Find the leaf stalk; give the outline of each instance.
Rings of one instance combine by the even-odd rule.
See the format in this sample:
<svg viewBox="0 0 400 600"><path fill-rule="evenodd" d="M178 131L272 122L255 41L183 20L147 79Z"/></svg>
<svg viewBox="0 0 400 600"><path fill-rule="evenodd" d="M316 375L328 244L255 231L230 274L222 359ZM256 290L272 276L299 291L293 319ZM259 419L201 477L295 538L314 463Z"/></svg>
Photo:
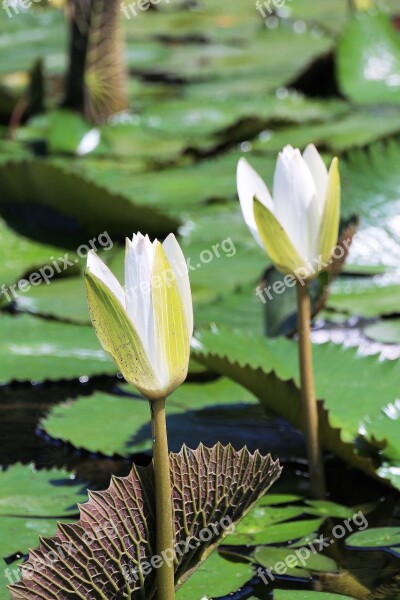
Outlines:
<svg viewBox="0 0 400 600"><path fill-rule="evenodd" d="M317 499L324 499L326 494L324 470L319 434L319 427L318 410L315 389L310 325L311 317L311 305L308 282L302 282L298 281L296 285L297 295L298 317L299 355L303 416L303 427L306 440L310 477L310 490L313 497Z"/></svg>
<svg viewBox="0 0 400 600"><path fill-rule="evenodd" d="M162 558L161 566L157 569L157 600L175 600L174 563L168 558L174 550L174 529L172 492L170 474L169 457L166 421L165 398L156 401L150 402L153 431L153 463L155 482L156 512L156 548L157 556Z"/></svg>

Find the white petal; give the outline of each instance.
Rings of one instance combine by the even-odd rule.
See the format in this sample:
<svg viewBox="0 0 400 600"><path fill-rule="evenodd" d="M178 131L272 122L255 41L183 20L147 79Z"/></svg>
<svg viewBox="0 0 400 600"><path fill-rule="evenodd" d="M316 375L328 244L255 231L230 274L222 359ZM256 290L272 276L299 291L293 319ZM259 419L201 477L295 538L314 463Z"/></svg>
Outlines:
<svg viewBox="0 0 400 600"><path fill-rule="evenodd" d="M139 234L134 237L132 242L127 241L125 260L125 286L126 308L127 312L139 335L146 350L151 365L152 361L154 346L154 328L153 313L151 301L151 283L152 269L154 256L153 247L148 237Z"/></svg>
<svg viewBox="0 0 400 600"><path fill-rule="evenodd" d="M189 332L189 338L191 338L193 333L193 313L192 298L187 263L181 248L178 242L173 234L170 234L163 243L163 247L166 255L174 271L177 283L182 300Z"/></svg>
<svg viewBox="0 0 400 600"><path fill-rule="evenodd" d="M321 217L322 217L324 207L326 198L328 179L328 171L319 153L313 144L309 144L303 154L303 158L310 170L312 176L314 180L317 192L318 207Z"/></svg>
<svg viewBox="0 0 400 600"><path fill-rule="evenodd" d="M274 213L274 205L269 191L263 180L244 158L240 158L237 169L237 186L238 194L244 219L252 234L259 245L264 249L264 247L259 236L254 216L254 196Z"/></svg>
<svg viewBox="0 0 400 600"><path fill-rule="evenodd" d="M119 301L125 310L126 310L125 296L123 288L117 279L105 264L97 255L93 250L90 250L87 257L87 267L91 272L93 274L105 284Z"/></svg>
<svg viewBox="0 0 400 600"><path fill-rule="evenodd" d="M318 224L318 210L315 184L309 169L301 156L300 151L289 146L284 149L279 155L274 178L274 194L275 214L302 258L305 259L312 258L314 254L315 242L317 238L319 229Z"/></svg>

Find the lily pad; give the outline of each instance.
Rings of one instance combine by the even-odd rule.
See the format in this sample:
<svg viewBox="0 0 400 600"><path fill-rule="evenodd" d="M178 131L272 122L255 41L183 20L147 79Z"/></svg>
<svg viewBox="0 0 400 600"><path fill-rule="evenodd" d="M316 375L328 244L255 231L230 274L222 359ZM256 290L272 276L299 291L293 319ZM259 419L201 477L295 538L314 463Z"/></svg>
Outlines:
<svg viewBox="0 0 400 600"><path fill-rule="evenodd" d="M92 328L69 324L58 323L44 320L26 315L14 317L5 314L0 316L0 323L2 334L0 342L0 381L4 383L12 380L25 381L37 381L67 379L104 374L117 375L117 369L101 348Z"/></svg>
<svg viewBox="0 0 400 600"><path fill-rule="evenodd" d="M373 423L385 406L397 398L398 388L399 365L394 361L379 361L376 356L360 357L354 349L347 349L328 343L314 347L314 356L317 397L323 401L325 411L320 412L322 439L326 447L347 461L370 474L374 473L371 462L355 453L353 444L361 436L366 436L366 441L376 446L376 440L383 441L381 435L374 436ZM300 426L302 421L299 397L297 343L282 339L266 339L215 330L211 332L203 331L194 343L196 359L240 383L255 393L266 407L279 413L295 425ZM398 428L394 428L385 435L388 450L398 448ZM372 424L368 431L361 424L367 413ZM341 373L341 378L336 377L332 387L332 372ZM380 382L380 394L376 393L376 381ZM394 479L392 484L397 485L398 480ZM345 375L350 368L351 374Z"/></svg>
<svg viewBox="0 0 400 600"><path fill-rule="evenodd" d="M62 517L77 513L77 503L82 492L82 485L75 482L75 476L65 471L52 469L48 471L37 470L32 466L15 465L0 473L0 478L2 490L2 496L0 500L0 517ZM84 496L79 499L84 499Z"/></svg>
<svg viewBox="0 0 400 600"><path fill-rule="evenodd" d="M363 531L356 532L346 539L346 544L351 547L364 548L383 548L387 547L400 546L400 528L392 527L381 527L379 528L373 528Z"/></svg>
<svg viewBox="0 0 400 600"><path fill-rule="evenodd" d="M0 243L2 260L0 262L0 285L4 284L7 286L15 282L24 275L36 271L40 268L52 262L52 257L58 257L64 253L60 248L49 244L42 244L17 233L7 225L3 219L0 219ZM0 303L6 303L14 299L14 295L11 293L8 298L3 289L0 293Z"/></svg>
<svg viewBox="0 0 400 600"><path fill-rule="evenodd" d="M367 337L378 342L388 344L400 344L400 319L388 319L368 326L364 328L364 332Z"/></svg>
<svg viewBox="0 0 400 600"><path fill-rule="evenodd" d="M7 163L0 166L1 190L0 213L14 228L28 236L40 241L44 239L53 244L73 248L86 243L94 236L99 236L101 232L107 232L110 238L120 239L141 229L155 235L166 234L176 230L178 223L155 208L132 204L126 197L112 194L105 189L65 170L43 161Z"/></svg>
<svg viewBox="0 0 400 600"><path fill-rule="evenodd" d="M353 598L349 596L345 596L341 594L337 594L321 592L305 591L286 590L282 590L276 589L274 592L274 600L353 600Z"/></svg>
<svg viewBox="0 0 400 600"><path fill-rule="evenodd" d="M213 382L200 384L186 383L175 391L168 400L167 419L171 450L180 449L181 444L191 442L194 446L199 440L212 443L217 440L230 443L237 447L245 444L251 449L268 447L281 456L290 452L289 448L294 446L293 431L277 428L277 422L264 415L253 395L226 378ZM80 398L54 407L41 425L51 437L69 442L77 448L83 448L92 452L101 452L108 455L118 454L126 456L136 452L150 451L152 447L152 434L148 401L125 393L116 395L97 392L94 395ZM109 425L113 423L118 424L115 428Z"/></svg>
<svg viewBox="0 0 400 600"><path fill-rule="evenodd" d="M352 101L363 104L387 102L400 102L400 41L388 16L378 13L373 14L362 11L355 14L345 30L338 47L337 60L338 77L342 90Z"/></svg>
<svg viewBox="0 0 400 600"><path fill-rule="evenodd" d="M257 563L268 569L273 573L277 573L278 565L284 563L283 568L285 568L285 574L295 576L306 571L306 575L311 572L335 572L339 569L336 564L332 559L320 554L314 554L310 552L310 556L306 559L301 560L295 553L295 551L282 548L258 547L254 552L254 558ZM286 561L290 559L290 566L287 566Z"/></svg>
<svg viewBox="0 0 400 600"><path fill-rule="evenodd" d="M84 280L82 274L78 277L72 277L62 278L55 280L48 286L43 283L24 294L19 296L17 302L18 309L27 312L48 316L53 316L59 319L71 321L83 324L90 325L90 319Z"/></svg>
<svg viewBox="0 0 400 600"><path fill-rule="evenodd" d="M328 308L333 309L338 312L365 317L373 317L387 315L393 315L400 312L400 285L384 285L384 279L381 284L377 278L363 278L365 279L344 277L336 280L332 287L332 291L327 303Z"/></svg>
<svg viewBox="0 0 400 600"><path fill-rule="evenodd" d="M327 119L322 122L310 123L307 127L289 126L276 128L268 126L251 143L253 152L278 152L287 144L303 148L310 142L333 153L342 153L346 150L358 148L385 138L389 135L399 134L400 128L397 120L398 110L390 107L383 109L373 107L337 115L333 120Z"/></svg>
<svg viewBox="0 0 400 600"><path fill-rule="evenodd" d="M228 538L227 543L240 545L255 544L274 544L290 542L307 537L318 531L323 522L323 519L305 519L307 520L292 521L268 525L260 523L256 528L247 527L245 523L239 525L236 532Z"/></svg>
<svg viewBox="0 0 400 600"><path fill-rule="evenodd" d="M217 552L214 552L187 582L178 591L176 595L176 600L198 600L201 598L208 598L220 596L226 596L234 592L252 578L253 572L249 563L231 562L222 558Z"/></svg>

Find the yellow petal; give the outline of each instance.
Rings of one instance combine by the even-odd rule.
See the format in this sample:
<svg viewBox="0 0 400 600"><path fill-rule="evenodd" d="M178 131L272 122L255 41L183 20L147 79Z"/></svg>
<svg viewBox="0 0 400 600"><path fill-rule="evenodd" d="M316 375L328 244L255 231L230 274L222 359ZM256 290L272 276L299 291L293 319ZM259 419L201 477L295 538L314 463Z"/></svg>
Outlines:
<svg viewBox="0 0 400 600"><path fill-rule="evenodd" d="M319 237L319 246L322 260L326 263L328 263L337 244L338 240L340 221L341 189L339 166L339 162L336 157L332 162L329 173L328 180L327 194L324 209Z"/></svg>
<svg viewBox="0 0 400 600"><path fill-rule="evenodd" d="M137 332L121 304L107 286L87 268L85 275L89 308L92 322L98 338L103 347L112 357L126 380L135 386L149 399L156 399L160 397L159 389L160 385L156 378L148 359L145 350Z"/></svg>
<svg viewBox="0 0 400 600"><path fill-rule="evenodd" d="M154 324L156 335L156 353L160 361L163 361L166 369L166 396L170 394L186 379L188 367L190 348L190 339L188 325L180 292L173 269L167 258L161 243L157 243L155 250L152 279L152 297L154 316Z"/></svg>
<svg viewBox="0 0 400 600"><path fill-rule="evenodd" d="M304 261L300 256L282 226L272 212L255 197L254 200L254 214L257 227L258 233L268 254L278 270L285 274L289 274L296 275L301 268L304 276L305 272L304 269L308 271Z"/></svg>

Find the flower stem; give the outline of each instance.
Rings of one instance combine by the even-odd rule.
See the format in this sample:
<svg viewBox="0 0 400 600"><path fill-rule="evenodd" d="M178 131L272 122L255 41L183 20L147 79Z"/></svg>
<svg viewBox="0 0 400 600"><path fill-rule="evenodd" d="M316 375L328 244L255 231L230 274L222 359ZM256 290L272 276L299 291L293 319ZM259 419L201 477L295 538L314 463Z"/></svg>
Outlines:
<svg viewBox="0 0 400 600"><path fill-rule="evenodd" d="M164 556L170 556L171 550L174 551L174 529L172 496L166 423L165 399L150 402L151 408L153 431L153 463L155 482L156 512L156 548L157 556L162 557L162 564L157 570L157 600L175 600L174 572L174 564L169 560L165 560Z"/></svg>
<svg viewBox="0 0 400 600"><path fill-rule="evenodd" d="M311 316L311 306L308 283L301 283L299 280L296 285L297 293L298 317L299 355L301 378L301 384L304 425L304 432L306 441L309 464L310 478L310 488L312 496L317 499L325 498L325 483L323 463L319 437L319 429L318 410L315 392L310 326Z"/></svg>

